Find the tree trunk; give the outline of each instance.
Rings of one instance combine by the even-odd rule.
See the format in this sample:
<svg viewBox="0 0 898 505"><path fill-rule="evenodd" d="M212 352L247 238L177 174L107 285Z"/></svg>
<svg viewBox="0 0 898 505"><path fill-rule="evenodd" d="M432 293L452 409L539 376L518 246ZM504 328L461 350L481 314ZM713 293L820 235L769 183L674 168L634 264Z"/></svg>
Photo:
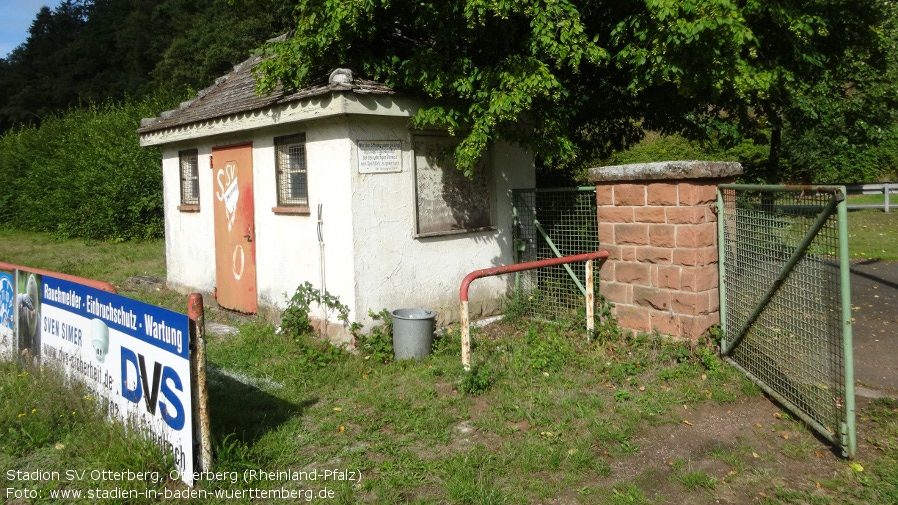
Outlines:
<svg viewBox="0 0 898 505"><path fill-rule="evenodd" d="M770 147L768 161L768 172L771 176L779 173L779 167L782 144L782 126L781 121L777 120L772 126L770 138Z"/></svg>

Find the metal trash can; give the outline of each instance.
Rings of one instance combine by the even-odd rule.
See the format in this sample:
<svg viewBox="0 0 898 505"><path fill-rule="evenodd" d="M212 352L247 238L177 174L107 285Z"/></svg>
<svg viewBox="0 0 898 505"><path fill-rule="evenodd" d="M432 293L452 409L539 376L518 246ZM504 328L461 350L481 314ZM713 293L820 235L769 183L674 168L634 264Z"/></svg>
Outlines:
<svg viewBox="0 0 898 505"><path fill-rule="evenodd" d="M394 356L396 360L412 358L419 358L428 356L431 352L435 328L435 311L421 308L406 308L392 311L393 325L393 340Z"/></svg>

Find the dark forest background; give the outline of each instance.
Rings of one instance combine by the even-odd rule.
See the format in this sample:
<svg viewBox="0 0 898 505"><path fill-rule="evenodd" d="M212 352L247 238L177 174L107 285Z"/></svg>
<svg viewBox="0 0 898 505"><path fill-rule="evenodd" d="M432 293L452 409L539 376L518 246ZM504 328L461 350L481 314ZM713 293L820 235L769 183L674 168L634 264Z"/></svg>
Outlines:
<svg viewBox="0 0 898 505"><path fill-rule="evenodd" d="M218 77L226 73L266 40L287 31L291 23L291 2L282 0L64 0L56 8L42 7L31 25L28 39L4 59L0 59L0 132L16 126L39 124L44 118L76 106L105 103L109 101L138 100L158 94L176 99L208 86Z"/></svg>
<svg viewBox="0 0 898 505"><path fill-rule="evenodd" d="M207 87L273 38L294 29L312 14L323 16L305 32L313 46L343 44L317 32L322 21L339 17L318 0L63 0L54 7L43 7L32 22L27 40L0 62L0 226L105 240L124 240L160 237L164 229L160 150L140 147L136 130L142 117L155 117ZM898 4L876 0L864 0L866 10L843 0L816 0L800 3L778 0L765 4L773 14L758 16L752 29L763 40L777 29L792 33L795 26L777 27L785 14L813 21L808 41L819 39L820 48L799 40L794 44L760 44L758 60L770 63L766 79L780 70L790 78L778 87L789 92L769 98L772 113L745 108L752 131L736 130L726 103L714 110L716 115L692 121L693 129L668 127L657 130L644 123L646 104L629 104L637 115L614 109L635 133L610 153L576 158L575 162L555 163L537 153L540 181L547 185L582 184L586 166L679 159L740 160L746 168L746 182L856 183L898 179ZM653 77L637 64L631 69L621 63L599 69L638 82ZM410 14L438 4L420 4L411 0L395 0L375 7ZM449 26L440 36L463 48L471 36L471 27ZM633 19L649 15L648 3L636 2L598 2L633 10ZM421 89L399 89L417 94L435 85L426 68L416 78ZM389 52L389 47L379 44L357 44L356 51ZM345 20L357 29L377 28L368 18ZM832 46L833 29L852 26ZM287 72L298 65L295 58L278 62ZM685 63L700 67L702 59L688 60L696 52L684 52ZM666 124L681 125L691 118L670 116ZM466 4L457 0L440 6L449 10ZM625 33L617 43L630 47ZM523 48L509 46L510 55ZM629 42L639 45L638 33ZM390 57L403 64L399 53ZM534 26L524 18L521 26Z"/></svg>

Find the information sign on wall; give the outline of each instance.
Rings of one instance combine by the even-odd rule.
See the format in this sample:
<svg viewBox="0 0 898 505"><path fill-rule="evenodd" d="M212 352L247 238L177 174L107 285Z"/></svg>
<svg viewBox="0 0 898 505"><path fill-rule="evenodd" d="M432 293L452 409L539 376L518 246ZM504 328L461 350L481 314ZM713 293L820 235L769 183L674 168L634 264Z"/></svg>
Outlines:
<svg viewBox="0 0 898 505"><path fill-rule="evenodd" d="M359 173L365 174L372 173L393 173L402 171L402 158L401 141L395 140L384 140L382 141L358 141L358 167Z"/></svg>

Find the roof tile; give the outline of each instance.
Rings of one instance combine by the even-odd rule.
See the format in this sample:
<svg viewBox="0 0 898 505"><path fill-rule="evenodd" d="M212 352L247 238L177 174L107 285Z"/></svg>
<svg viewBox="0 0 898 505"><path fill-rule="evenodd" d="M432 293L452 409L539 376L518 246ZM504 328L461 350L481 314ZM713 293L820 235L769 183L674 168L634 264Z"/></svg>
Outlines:
<svg viewBox="0 0 898 505"><path fill-rule="evenodd" d="M199 92L195 98L181 103L177 109L162 112L158 118L143 119L137 133L147 133L266 108L276 105L334 92L346 91L362 94L394 94L393 90L382 83L353 77L349 71L342 69L335 70L327 82L321 82L291 93L285 93L282 86L278 85L272 92L259 95L256 91L256 80L252 70L262 61L262 57L254 56L235 66L232 72L217 79L213 85Z"/></svg>

